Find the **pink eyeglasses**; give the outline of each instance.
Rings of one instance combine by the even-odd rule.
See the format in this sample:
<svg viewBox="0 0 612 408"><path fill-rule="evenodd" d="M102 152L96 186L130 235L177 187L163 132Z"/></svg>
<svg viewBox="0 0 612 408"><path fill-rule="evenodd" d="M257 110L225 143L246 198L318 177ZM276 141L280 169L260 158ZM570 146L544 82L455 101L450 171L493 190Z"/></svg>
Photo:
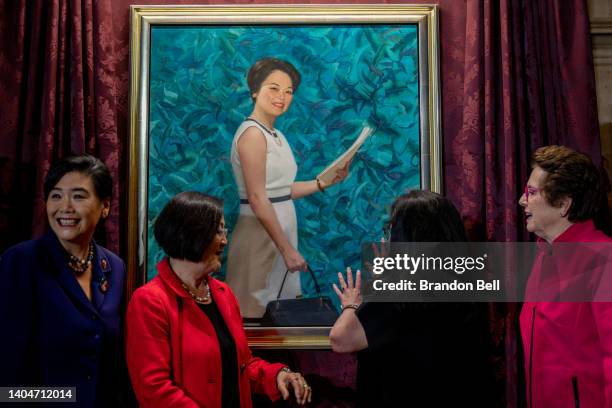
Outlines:
<svg viewBox="0 0 612 408"><path fill-rule="evenodd" d="M526 203L527 201L528 203L530 195L532 197L536 195L537 193L541 191L541 189L540 188L532 187L528 185L525 185L524 192Z"/></svg>

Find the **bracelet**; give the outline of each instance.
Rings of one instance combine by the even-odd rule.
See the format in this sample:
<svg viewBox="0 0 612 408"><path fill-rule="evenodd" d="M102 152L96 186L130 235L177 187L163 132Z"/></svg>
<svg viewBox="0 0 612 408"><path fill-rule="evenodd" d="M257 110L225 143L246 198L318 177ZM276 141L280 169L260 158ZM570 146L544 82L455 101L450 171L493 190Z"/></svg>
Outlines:
<svg viewBox="0 0 612 408"><path fill-rule="evenodd" d="M342 311L343 311L347 309L352 309L356 310L358 309L360 305L356 304L348 304L341 307Z"/></svg>
<svg viewBox="0 0 612 408"><path fill-rule="evenodd" d="M283 366L277 373L276 375L277 383L277 388L280 392L278 381L279 377L281 372L286 372L284 373L290 374L292 373L291 369L287 366ZM288 379L287 381L289 381Z"/></svg>
<svg viewBox="0 0 612 408"><path fill-rule="evenodd" d="M317 177L316 179L317 186L319 190L319 191L323 193L324 192L324 188L323 188L319 179Z"/></svg>

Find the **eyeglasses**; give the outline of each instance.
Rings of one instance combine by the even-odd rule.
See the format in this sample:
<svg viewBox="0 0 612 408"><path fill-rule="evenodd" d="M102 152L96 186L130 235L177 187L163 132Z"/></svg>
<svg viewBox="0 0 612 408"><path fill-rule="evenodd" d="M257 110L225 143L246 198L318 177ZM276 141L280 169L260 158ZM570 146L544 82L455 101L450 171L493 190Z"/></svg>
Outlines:
<svg viewBox="0 0 612 408"><path fill-rule="evenodd" d="M534 187L527 185L525 185L524 192L526 202L530 201L529 200L529 197L532 197L539 193L542 190L539 188Z"/></svg>
<svg viewBox="0 0 612 408"><path fill-rule="evenodd" d="M228 236L229 229L226 227L222 227L224 228L219 228L216 233L222 235L226 237Z"/></svg>

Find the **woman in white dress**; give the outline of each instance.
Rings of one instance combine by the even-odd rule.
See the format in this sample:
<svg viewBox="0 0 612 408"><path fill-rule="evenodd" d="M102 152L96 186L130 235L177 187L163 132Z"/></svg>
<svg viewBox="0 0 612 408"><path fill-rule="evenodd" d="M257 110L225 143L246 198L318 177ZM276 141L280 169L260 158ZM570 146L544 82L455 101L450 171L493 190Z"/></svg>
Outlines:
<svg viewBox="0 0 612 408"><path fill-rule="evenodd" d="M298 250L297 220L293 200L318 192L323 192L329 185L318 179L296 182L297 165L290 147L284 135L273 127L276 119L286 112L300 83L300 75L296 68L288 62L274 58L265 58L258 61L248 70L247 81L254 105L253 110L236 131L231 147L231 162L240 198L240 214L233 233L228 255L228 265L226 281L237 296L244 319L261 319L268 301L275 299L286 271L295 272L307 270L307 262ZM293 298L301 294L299 274L289 273L283 287L282 298ZM348 171L348 167L337 172L333 184L346 178Z"/></svg>

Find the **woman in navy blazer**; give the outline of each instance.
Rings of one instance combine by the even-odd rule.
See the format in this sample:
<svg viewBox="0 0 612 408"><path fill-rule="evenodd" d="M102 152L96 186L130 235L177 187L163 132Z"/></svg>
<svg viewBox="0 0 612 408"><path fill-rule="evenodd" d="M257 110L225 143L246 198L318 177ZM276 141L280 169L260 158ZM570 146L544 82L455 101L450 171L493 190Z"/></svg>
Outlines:
<svg viewBox="0 0 612 408"><path fill-rule="evenodd" d="M100 220L108 216L113 182L107 167L98 159L88 155L68 157L51 167L43 184L48 219L51 230L42 238L21 243L7 250L0 259L0 321L6 329L0 339L0 386L51 386L76 387L76 403L70 403L72 407L117 406L124 404L120 391L128 385L124 369L121 334L125 273L125 264L116 255L94 242L93 235Z"/></svg>

